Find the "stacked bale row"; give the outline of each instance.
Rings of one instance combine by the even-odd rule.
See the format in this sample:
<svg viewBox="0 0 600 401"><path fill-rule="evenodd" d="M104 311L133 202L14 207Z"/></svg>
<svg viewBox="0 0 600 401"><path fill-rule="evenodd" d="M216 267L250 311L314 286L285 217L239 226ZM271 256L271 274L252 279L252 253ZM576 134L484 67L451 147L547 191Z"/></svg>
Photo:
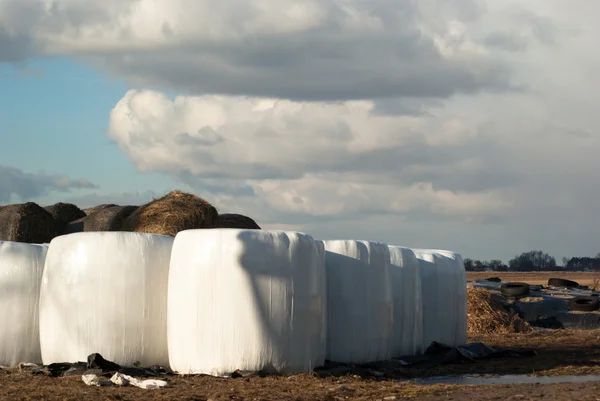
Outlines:
<svg viewBox="0 0 600 401"><path fill-rule="evenodd" d="M342 362L358 363L422 352L428 341L443 341L452 346L465 341L466 304L464 270L460 256L452 252L411 249L364 241L316 241L310 235L292 232L255 230L192 230L179 232L175 237L146 233L119 232L83 233L57 237L49 244L42 275L39 260L43 252L34 245L20 244L24 260L18 261L9 243L0 243L0 271L5 288L14 288L17 299L5 298L6 303L22 302L28 308L18 313L26 318L19 337L30 338L39 330L37 350L30 343L19 345L3 339L10 349L0 349L0 364L11 363L40 355L44 363L84 360L89 353L97 352L118 363L126 365L139 361L146 365L167 364L180 373L228 374L236 370L268 370L286 373L307 372L323 364L326 359ZM5 326L0 332L15 333L14 327ZM39 329L37 325L37 296L39 300Z"/></svg>
<svg viewBox="0 0 600 401"><path fill-rule="evenodd" d="M28 243L48 243L57 236L79 232L117 231L142 232L174 236L179 232L187 229L210 228L233 228L260 229L259 225L251 218L237 214L219 214L216 208L204 199L179 191L173 191L142 206L126 205L104 204L82 210L75 205L61 202L44 208L32 202L4 206L0 206L0 240Z"/></svg>

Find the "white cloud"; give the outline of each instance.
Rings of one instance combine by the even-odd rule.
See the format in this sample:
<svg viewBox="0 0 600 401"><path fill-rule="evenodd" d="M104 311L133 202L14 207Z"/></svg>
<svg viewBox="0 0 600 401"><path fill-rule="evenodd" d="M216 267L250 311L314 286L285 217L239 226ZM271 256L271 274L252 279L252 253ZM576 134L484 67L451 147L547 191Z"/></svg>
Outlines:
<svg viewBox="0 0 600 401"><path fill-rule="evenodd" d="M17 61L37 54L74 56L128 80L133 87L157 89L129 91L111 112L109 135L141 170L169 174L213 201L221 211L247 213L264 226L284 224L325 236L356 236L415 246L449 247L482 257L492 252L513 253L535 247L564 255L594 253L600 228L591 223L600 191L594 183L600 166L600 118L596 110L600 56L595 50L600 27L595 20L600 10L600 2L555 0L507 1L476 0L270 1L115 0L100 2L73 0L0 0L0 60ZM174 100L163 93L181 93Z"/></svg>
<svg viewBox="0 0 600 401"><path fill-rule="evenodd" d="M442 6L431 0L392 1L332 0L247 0L231 2L216 0L116 0L97 2L74 0L0 0L4 12L0 19L0 40L7 52L0 59L16 60L35 53L76 55L106 69L129 79L132 84L144 86L162 86L193 94L213 93L321 100L408 96L420 98L447 98L455 94L508 90L515 84L511 77L511 66L491 51L488 35L496 32L488 28L488 22L507 13L475 0L455 0ZM510 25L524 30L528 22L513 18ZM522 6L512 3L508 8L519 16L525 12ZM520 40L527 42L540 40L536 35L521 35Z"/></svg>

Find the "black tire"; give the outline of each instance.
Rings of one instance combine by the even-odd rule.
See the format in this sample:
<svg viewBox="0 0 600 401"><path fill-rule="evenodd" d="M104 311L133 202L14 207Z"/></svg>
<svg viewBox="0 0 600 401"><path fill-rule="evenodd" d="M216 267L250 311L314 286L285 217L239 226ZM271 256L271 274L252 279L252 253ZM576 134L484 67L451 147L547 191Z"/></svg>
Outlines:
<svg viewBox="0 0 600 401"><path fill-rule="evenodd" d="M588 312L597 310L600 304L598 297L590 296L577 296L569 300L569 310L574 311L588 311Z"/></svg>
<svg viewBox="0 0 600 401"><path fill-rule="evenodd" d="M550 278L548 281L548 286L558 287L571 288L575 288L579 287L579 283L574 281L565 279L557 278Z"/></svg>
<svg viewBox="0 0 600 401"><path fill-rule="evenodd" d="M510 282L502 285L500 289L502 294L506 296L513 297L528 295L530 291L530 285L526 283L516 282Z"/></svg>

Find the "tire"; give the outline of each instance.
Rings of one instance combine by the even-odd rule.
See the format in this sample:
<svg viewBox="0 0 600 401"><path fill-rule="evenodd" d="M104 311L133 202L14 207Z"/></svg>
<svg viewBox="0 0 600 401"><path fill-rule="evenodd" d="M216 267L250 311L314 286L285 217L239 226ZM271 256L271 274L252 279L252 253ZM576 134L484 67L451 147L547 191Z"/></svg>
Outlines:
<svg viewBox="0 0 600 401"><path fill-rule="evenodd" d="M502 285L500 290L502 294L506 296L513 297L528 295L530 291L530 285L526 283L516 282L510 282Z"/></svg>
<svg viewBox="0 0 600 401"><path fill-rule="evenodd" d="M577 296L569 300L569 310L574 311L587 311L589 312L597 310L600 304L598 297L590 296Z"/></svg>
<svg viewBox="0 0 600 401"><path fill-rule="evenodd" d="M557 278L550 278L548 281L548 286L558 287L571 288L575 288L579 287L579 283L574 281L565 279Z"/></svg>

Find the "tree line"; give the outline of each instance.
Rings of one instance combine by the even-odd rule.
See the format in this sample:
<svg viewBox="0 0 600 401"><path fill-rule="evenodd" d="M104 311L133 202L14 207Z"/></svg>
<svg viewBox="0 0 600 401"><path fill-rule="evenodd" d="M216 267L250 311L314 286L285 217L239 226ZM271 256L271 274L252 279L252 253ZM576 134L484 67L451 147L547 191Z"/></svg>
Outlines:
<svg viewBox="0 0 600 401"><path fill-rule="evenodd" d="M499 260L481 261L468 258L464 259L464 263L466 271L566 271L600 271L600 253L593 257L580 257L562 258L561 264L557 263L556 259L548 254L538 250L533 250L514 257L506 264Z"/></svg>

